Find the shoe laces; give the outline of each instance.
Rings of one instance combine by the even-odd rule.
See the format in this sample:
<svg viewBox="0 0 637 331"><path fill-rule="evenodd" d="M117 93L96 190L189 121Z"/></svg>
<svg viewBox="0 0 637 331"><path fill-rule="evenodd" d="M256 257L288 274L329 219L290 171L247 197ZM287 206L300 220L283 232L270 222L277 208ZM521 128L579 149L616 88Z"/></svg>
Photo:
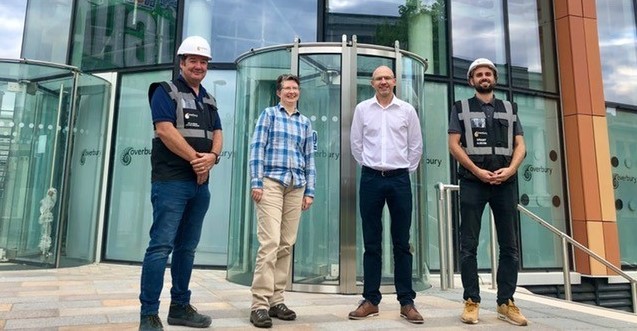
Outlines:
<svg viewBox="0 0 637 331"><path fill-rule="evenodd" d="M372 302L366 299L361 300L359 301L359 305L358 308L362 307L366 302L369 302L370 305L374 305L371 303Z"/></svg>
<svg viewBox="0 0 637 331"><path fill-rule="evenodd" d="M520 312L519 308L512 302L511 302L507 305L509 310L512 313L519 314Z"/></svg>
<svg viewBox="0 0 637 331"><path fill-rule="evenodd" d="M193 306L190 304L188 304L184 306L184 311L185 309L186 314L190 316L198 314L197 313L197 309Z"/></svg>
<svg viewBox="0 0 637 331"><path fill-rule="evenodd" d="M256 311L255 309L255 314L256 314L258 319L262 319L269 318L268 312L264 309L257 309Z"/></svg>
<svg viewBox="0 0 637 331"><path fill-rule="evenodd" d="M283 303L282 303L275 305L273 308L277 309L282 312L287 313L285 312L292 311Z"/></svg>

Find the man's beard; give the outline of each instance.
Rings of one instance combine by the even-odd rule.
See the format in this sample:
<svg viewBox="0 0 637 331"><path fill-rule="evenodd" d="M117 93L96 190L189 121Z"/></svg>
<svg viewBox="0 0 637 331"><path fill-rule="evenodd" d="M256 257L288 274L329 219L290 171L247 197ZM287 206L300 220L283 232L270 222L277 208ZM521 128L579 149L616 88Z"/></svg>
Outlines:
<svg viewBox="0 0 637 331"><path fill-rule="evenodd" d="M479 84L475 86L475 90L479 93L483 94L490 93L494 90L495 86L495 84L489 84L488 86L484 87L483 88L481 84Z"/></svg>

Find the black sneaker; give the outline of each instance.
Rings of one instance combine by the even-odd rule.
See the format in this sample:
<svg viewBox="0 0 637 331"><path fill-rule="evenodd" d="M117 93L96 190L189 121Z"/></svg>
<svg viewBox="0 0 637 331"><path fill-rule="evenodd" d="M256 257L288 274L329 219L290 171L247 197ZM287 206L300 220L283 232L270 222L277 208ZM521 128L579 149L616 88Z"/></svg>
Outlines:
<svg viewBox="0 0 637 331"><path fill-rule="evenodd" d="M172 304L171 303L167 320L169 325L181 325L190 327L201 328L208 328L211 324L211 317L206 315L199 314L195 308L191 304L184 305L176 304Z"/></svg>
<svg viewBox="0 0 637 331"><path fill-rule="evenodd" d="M265 309L259 309L251 311L250 317L250 321L255 327L262 328L268 328L272 327L272 321L268 314L268 311Z"/></svg>
<svg viewBox="0 0 637 331"><path fill-rule="evenodd" d="M163 331L163 326L161 320L157 314L153 315L140 316L140 320L139 331Z"/></svg>
<svg viewBox="0 0 637 331"><path fill-rule="evenodd" d="M292 310L291 310L283 303L281 303L274 306L269 309L268 314L271 317L275 317L282 320L292 320L296 319L296 313Z"/></svg>

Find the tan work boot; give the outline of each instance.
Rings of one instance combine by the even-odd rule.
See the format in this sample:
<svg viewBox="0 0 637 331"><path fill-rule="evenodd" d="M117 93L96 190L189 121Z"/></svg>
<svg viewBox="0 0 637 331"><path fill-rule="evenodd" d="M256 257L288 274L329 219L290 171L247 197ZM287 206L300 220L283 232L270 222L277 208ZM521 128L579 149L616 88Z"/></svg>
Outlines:
<svg viewBox="0 0 637 331"><path fill-rule="evenodd" d="M499 305L497 309L498 318L502 320L506 321L514 325L521 326L526 326L528 323L527 319L522 315L518 307L514 303L513 301L509 299L506 304Z"/></svg>
<svg viewBox="0 0 637 331"><path fill-rule="evenodd" d="M358 320L374 316L378 316L379 309L377 305L373 305L369 300L362 300L357 309L349 313L349 319Z"/></svg>
<svg viewBox="0 0 637 331"><path fill-rule="evenodd" d="M464 306L465 304L464 309L460 319L463 323L471 324L475 324L478 323L479 309L479 303L474 303L470 297L469 299L465 301Z"/></svg>

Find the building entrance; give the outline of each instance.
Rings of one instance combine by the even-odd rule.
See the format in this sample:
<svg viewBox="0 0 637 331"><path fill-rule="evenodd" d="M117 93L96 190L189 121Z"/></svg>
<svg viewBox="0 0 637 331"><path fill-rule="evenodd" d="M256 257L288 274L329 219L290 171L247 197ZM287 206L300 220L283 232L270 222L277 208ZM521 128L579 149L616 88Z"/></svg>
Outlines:
<svg viewBox="0 0 637 331"><path fill-rule="evenodd" d="M398 49L373 45L357 44L355 36L349 41L344 35L341 43L296 43L254 50L239 57L237 61L237 113L234 131L235 169L233 173L231 197L235 197L231 207L227 278L231 281L246 285L251 284L258 244L256 236L256 215L250 195L250 180L248 171L249 147L256 120L263 109L277 103L275 80L281 74L289 73L298 74L301 81L301 94L298 109L312 121L317 175L315 200L311 208L303 213L293 254L290 290L332 293L362 293L363 269L363 246L360 220L358 187L360 168L351 155L349 137L353 112L357 103L375 95L370 82L373 70L383 64L393 69L397 77L396 96L413 104L424 124L424 76L427 66L426 61L414 54ZM424 166L412 175L413 209L411 235L411 244L414 257L413 272L414 290L429 288L424 249L424 213L422 209L426 204L426 188L418 183L423 183ZM389 214L386 208L383 219L383 239L382 292L393 292L393 264Z"/></svg>

